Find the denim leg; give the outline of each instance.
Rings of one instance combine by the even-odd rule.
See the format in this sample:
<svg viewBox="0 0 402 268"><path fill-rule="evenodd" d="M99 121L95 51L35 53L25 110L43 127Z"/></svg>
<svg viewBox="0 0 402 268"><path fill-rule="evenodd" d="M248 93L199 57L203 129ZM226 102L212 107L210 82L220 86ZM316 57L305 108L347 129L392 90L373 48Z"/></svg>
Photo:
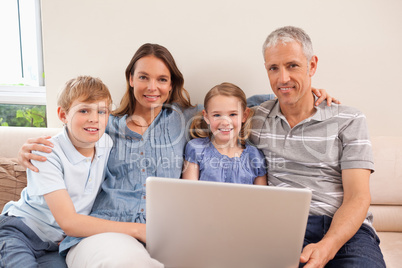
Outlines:
<svg viewBox="0 0 402 268"><path fill-rule="evenodd" d="M17 267L32 268L36 268L37 266L35 257L29 249L24 242L18 239L8 237L7 241L1 237L0 246L0 267L11 267L9 268ZM2 234L0 231L0 237Z"/></svg>
<svg viewBox="0 0 402 268"><path fill-rule="evenodd" d="M65 261L63 257L59 256L58 251L58 247L56 244L48 242L44 242L28 227L18 218L16 217L0 215L0 267L21 267L25 268L38 267L66 267Z"/></svg>
<svg viewBox="0 0 402 268"><path fill-rule="evenodd" d="M362 225L355 235L338 251L333 260L329 261L325 267L334 267L351 268L355 267L360 268L360 267L377 268L385 268L385 264L379 245L379 238L371 228L365 225ZM330 227L332 220L329 216L309 216L303 247L311 243L317 243L322 239ZM305 265L301 263L299 267L303 267Z"/></svg>
<svg viewBox="0 0 402 268"><path fill-rule="evenodd" d="M310 216L309 215L306 229L305 236L303 244L303 248L309 244L318 242L324 237L326 230L326 228L324 228L325 223L324 220L324 216ZM305 263L299 263L299 268L305 267Z"/></svg>
<svg viewBox="0 0 402 268"><path fill-rule="evenodd" d="M52 252L47 252L42 256L37 258L38 267L43 268L67 268L67 263L66 265L65 257L61 256L58 252L59 251L50 251Z"/></svg>
<svg viewBox="0 0 402 268"><path fill-rule="evenodd" d="M378 237L372 229L366 225L362 225L361 227L355 235L339 250L334 259L330 261L326 267L356 267L379 268L385 268L386 266L379 245L380 241Z"/></svg>
<svg viewBox="0 0 402 268"><path fill-rule="evenodd" d="M37 267L36 258L27 243L26 239L24 239L24 234L17 229L8 227L11 218L0 214L0 267L14 267L35 268Z"/></svg>

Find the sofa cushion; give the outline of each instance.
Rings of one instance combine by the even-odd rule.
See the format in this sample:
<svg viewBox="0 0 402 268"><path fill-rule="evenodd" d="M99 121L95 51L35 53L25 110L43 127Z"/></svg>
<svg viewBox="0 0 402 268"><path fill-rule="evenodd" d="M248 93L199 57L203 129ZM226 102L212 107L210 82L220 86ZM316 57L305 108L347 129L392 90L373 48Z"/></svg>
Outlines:
<svg viewBox="0 0 402 268"><path fill-rule="evenodd" d="M373 225L376 230L381 232L385 231L386 232L402 232L402 206L392 205L371 205L370 210L374 216L373 221Z"/></svg>
<svg viewBox="0 0 402 268"><path fill-rule="evenodd" d="M8 158L0 157L0 211L2 211L4 205L11 200L18 200L20 196L22 190L27 184L26 174L26 170L19 164L16 158Z"/></svg>
<svg viewBox="0 0 402 268"><path fill-rule="evenodd" d="M386 263L387 267L391 268L394 267L401 267L402 253L402 233L400 232L379 232L378 235L380 239L380 247L384 256L384 259Z"/></svg>

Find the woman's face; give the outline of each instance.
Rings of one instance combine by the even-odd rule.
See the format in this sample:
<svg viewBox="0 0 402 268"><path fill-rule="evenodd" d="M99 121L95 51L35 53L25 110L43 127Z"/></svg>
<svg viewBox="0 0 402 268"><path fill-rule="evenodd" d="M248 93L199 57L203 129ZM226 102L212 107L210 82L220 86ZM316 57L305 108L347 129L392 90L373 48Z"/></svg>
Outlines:
<svg viewBox="0 0 402 268"><path fill-rule="evenodd" d="M161 109L163 104L168 99L169 93L172 90L171 77L170 71L162 60L152 55L150 55L142 58L137 61L134 66L134 74L130 78L130 85L134 90L134 96L136 100L136 109L146 110L155 109Z"/></svg>

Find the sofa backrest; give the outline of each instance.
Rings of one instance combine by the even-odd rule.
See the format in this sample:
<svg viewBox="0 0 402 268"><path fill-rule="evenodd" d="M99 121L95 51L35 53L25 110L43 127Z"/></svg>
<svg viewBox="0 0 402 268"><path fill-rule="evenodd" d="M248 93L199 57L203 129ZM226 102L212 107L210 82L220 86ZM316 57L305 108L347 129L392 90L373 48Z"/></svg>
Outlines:
<svg viewBox="0 0 402 268"><path fill-rule="evenodd" d="M372 142L375 166L375 171L371 176L370 182L371 198L371 205L370 210L374 215L374 226L377 231L385 231L402 232L402 137L373 137L371 140Z"/></svg>
<svg viewBox="0 0 402 268"><path fill-rule="evenodd" d="M0 126L0 156L12 158L17 157L18 152L21 146L25 143L28 138L33 138L43 136L52 136L58 133L63 129L59 128L47 128L25 127L10 127Z"/></svg>

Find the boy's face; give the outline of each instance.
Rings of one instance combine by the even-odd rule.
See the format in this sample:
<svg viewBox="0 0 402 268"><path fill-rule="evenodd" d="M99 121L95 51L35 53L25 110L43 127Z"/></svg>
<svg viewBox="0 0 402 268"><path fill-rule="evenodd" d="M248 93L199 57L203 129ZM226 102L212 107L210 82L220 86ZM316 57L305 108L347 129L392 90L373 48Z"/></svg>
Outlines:
<svg viewBox="0 0 402 268"><path fill-rule="evenodd" d="M73 102L67 114L60 106L58 112L60 120L67 124L69 138L77 150L82 154L86 156L86 153L90 154L94 148L95 144L100 138L104 134L108 119L109 113L109 104L107 100L94 101L93 103L83 102L78 99Z"/></svg>

